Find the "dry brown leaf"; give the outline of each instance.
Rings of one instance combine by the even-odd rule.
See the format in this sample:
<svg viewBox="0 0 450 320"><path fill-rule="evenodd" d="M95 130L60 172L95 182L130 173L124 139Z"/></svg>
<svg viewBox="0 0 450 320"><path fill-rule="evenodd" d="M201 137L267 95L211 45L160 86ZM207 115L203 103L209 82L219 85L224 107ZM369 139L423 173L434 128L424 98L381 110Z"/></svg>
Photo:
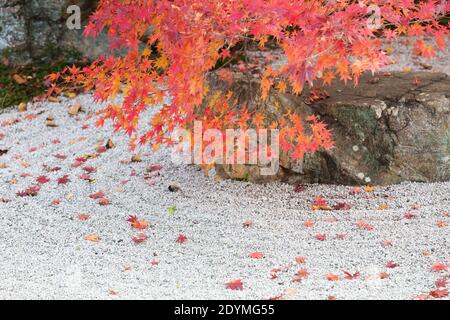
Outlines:
<svg viewBox="0 0 450 320"><path fill-rule="evenodd" d="M78 102L76 102L73 106L69 108L68 113L73 116L77 115L81 110L81 104Z"/></svg>
<svg viewBox="0 0 450 320"><path fill-rule="evenodd" d="M96 234L90 234L92 235L88 235L84 237L85 240L93 242L98 242L100 241L100 237Z"/></svg>
<svg viewBox="0 0 450 320"><path fill-rule="evenodd" d="M22 102L22 103L19 104L18 109L19 112L26 112L27 110L27 104Z"/></svg>
<svg viewBox="0 0 450 320"><path fill-rule="evenodd" d="M48 101L54 103L60 103L61 101L61 99L54 97L51 96L47 98Z"/></svg>
<svg viewBox="0 0 450 320"><path fill-rule="evenodd" d="M141 162L142 162L142 159L140 155L133 155L131 159L131 161L136 163Z"/></svg>
<svg viewBox="0 0 450 320"><path fill-rule="evenodd" d="M12 77L15 82L20 85L25 84L27 83L27 79L21 76L22 75L14 74L13 77Z"/></svg>
<svg viewBox="0 0 450 320"><path fill-rule="evenodd" d="M108 139L108 140L105 146L107 149L111 149L115 147L115 145L112 140L113 139Z"/></svg>

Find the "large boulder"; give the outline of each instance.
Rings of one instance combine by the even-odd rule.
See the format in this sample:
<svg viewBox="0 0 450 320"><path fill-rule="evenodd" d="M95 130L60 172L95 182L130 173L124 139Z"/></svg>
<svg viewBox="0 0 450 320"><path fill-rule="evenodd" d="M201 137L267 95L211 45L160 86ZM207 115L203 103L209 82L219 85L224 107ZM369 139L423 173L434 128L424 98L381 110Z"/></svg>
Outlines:
<svg viewBox="0 0 450 320"><path fill-rule="evenodd" d="M48 62L63 51L77 51L88 57L95 57L105 50L107 46L106 42L101 37L98 41L86 40L82 35L82 29L72 29L67 27L67 20L71 14L66 11L70 5L77 5L81 11L81 20L82 26L86 24L89 16L97 4L97 0L38 0L20 1L0 0L0 40L0 48L9 58L12 63L19 64L34 62Z"/></svg>
<svg viewBox="0 0 450 320"><path fill-rule="evenodd" d="M316 114L325 122L332 131L336 144L332 150L305 156L302 161L293 161L290 154L281 154L280 160L281 166L277 176L261 176L259 167L247 165L216 165L217 173L225 178L244 179L252 181L264 181L278 179L300 183L378 184L383 185L409 181L433 182L450 180L450 80L447 75L438 73L386 73L374 76L365 74L361 79L358 87L338 83L327 89L330 98L312 103L304 103L308 97L308 91L301 96L272 92L267 102L263 104L254 94L251 98L253 105L264 110L274 110L270 106L276 99L283 110L294 109L302 115ZM258 85L256 78L250 82L236 80L232 88L242 100L248 93L257 91ZM219 82L211 84L217 87Z"/></svg>

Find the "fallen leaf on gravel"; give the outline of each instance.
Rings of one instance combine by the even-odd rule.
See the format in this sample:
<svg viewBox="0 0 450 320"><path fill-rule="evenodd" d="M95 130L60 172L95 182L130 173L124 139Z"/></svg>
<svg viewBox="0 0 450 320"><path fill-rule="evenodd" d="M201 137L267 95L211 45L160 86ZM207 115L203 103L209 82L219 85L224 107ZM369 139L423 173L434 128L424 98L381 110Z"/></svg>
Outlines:
<svg viewBox="0 0 450 320"><path fill-rule="evenodd" d="M449 293L447 289L435 289L437 290L430 291L429 295L433 297L434 298L440 298L447 297Z"/></svg>
<svg viewBox="0 0 450 320"><path fill-rule="evenodd" d="M407 219L411 219L415 217L415 215L411 213L406 213L405 215L404 213L404 218Z"/></svg>
<svg viewBox="0 0 450 320"><path fill-rule="evenodd" d="M132 267L130 266L124 266L124 267L122 271L123 272L127 272L132 270Z"/></svg>
<svg viewBox="0 0 450 320"><path fill-rule="evenodd" d="M96 152L101 153L103 153L107 151L107 148L104 146L98 146L95 148Z"/></svg>
<svg viewBox="0 0 450 320"><path fill-rule="evenodd" d="M78 176L79 178L80 179L86 181L92 182L95 181L89 174L82 174Z"/></svg>
<svg viewBox="0 0 450 320"><path fill-rule="evenodd" d="M45 184L49 182L51 180L48 177L44 176L40 176L36 178L36 182L40 184Z"/></svg>
<svg viewBox="0 0 450 320"><path fill-rule="evenodd" d="M142 159L140 155L133 155L131 159L131 162L138 163L138 162L142 162Z"/></svg>
<svg viewBox="0 0 450 320"><path fill-rule="evenodd" d="M345 239L347 236L347 234L343 233L338 233L338 235L337 233L335 237L336 239L337 240L345 240Z"/></svg>
<svg viewBox="0 0 450 320"><path fill-rule="evenodd" d="M316 224L314 223L316 222L309 220L306 221L302 224L306 227L312 227Z"/></svg>
<svg viewBox="0 0 450 320"><path fill-rule="evenodd" d="M96 234L90 234L92 235L88 235L84 237L85 240L93 242L98 242L100 241L100 237Z"/></svg>
<svg viewBox="0 0 450 320"><path fill-rule="evenodd" d="M294 192L298 193L303 192L304 192L306 188L304 187L306 186L300 185L296 185L294 188Z"/></svg>
<svg viewBox="0 0 450 320"><path fill-rule="evenodd" d="M169 185L168 190L171 192L176 192L180 191L180 187L176 185Z"/></svg>
<svg viewBox="0 0 450 320"><path fill-rule="evenodd" d="M393 242L390 240L383 240L382 242L382 246L384 247L388 247L393 245Z"/></svg>
<svg viewBox="0 0 450 320"><path fill-rule="evenodd" d="M447 266L444 264L439 262L434 264L433 264L431 268L432 270L432 271L436 272L440 272L445 271L447 270Z"/></svg>
<svg viewBox="0 0 450 320"><path fill-rule="evenodd" d="M365 186L364 189L365 192L370 193L374 192L375 190L376 189L372 186Z"/></svg>
<svg viewBox="0 0 450 320"><path fill-rule="evenodd" d="M426 257L430 256L433 254L428 250L424 250L423 252L422 250L422 255Z"/></svg>
<svg viewBox="0 0 450 320"><path fill-rule="evenodd" d="M114 143L113 143L112 139L108 139L108 140L105 146L107 149L111 149L115 147Z"/></svg>
<svg viewBox="0 0 450 320"><path fill-rule="evenodd" d="M188 239L185 235L181 234L180 234L176 240L176 242L182 244L186 242L187 242Z"/></svg>
<svg viewBox="0 0 450 320"><path fill-rule="evenodd" d="M39 191L40 191L40 187L36 185L35 186L31 186L24 190L25 191L20 191L15 194L20 197L25 197L30 196L32 197L37 196Z"/></svg>
<svg viewBox="0 0 450 320"><path fill-rule="evenodd" d="M18 106L18 111L21 112L26 112L27 110L27 104L22 102L22 104L21 102Z"/></svg>
<svg viewBox="0 0 450 320"><path fill-rule="evenodd" d="M314 201L312 208L312 210L332 210L332 209L328 204L327 200L320 196L317 196Z"/></svg>
<svg viewBox="0 0 450 320"><path fill-rule="evenodd" d="M156 266L159 265L160 261L155 259L154 259L150 261L150 265L152 266Z"/></svg>
<svg viewBox="0 0 450 320"><path fill-rule="evenodd" d="M99 191L99 192L91 194L90 196L89 194L89 198L96 200L99 199L104 198L106 196L103 192Z"/></svg>
<svg viewBox="0 0 450 320"><path fill-rule="evenodd" d="M8 168L7 164L3 163L0 163L0 169L4 169Z"/></svg>
<svg viewBox="0 0 450 320"><path fill-rule="evenodd" d="M108 292L108 294L114 296L118 295L118 292L111 289L109 289Z"/></svg>
<svg viewBox="0 0 450 320"><path fill-rule="evenodd" d="M438 228L444 228L448 226L448 223L442 220L438 220L436 224Z"/></svg>
<svg viewBox="0 0 450 320"><path fill-rule="evenodd" d="M425 300L428 300L430 296L431 295L425 294L420 294L416 296L418 300L423 300L421 301Z"/></svg>
<svg viewBox="0 0 450 320"><path fill-rule="evenodd" d="M387 268L391 268L392 269L398 267L398 264L392 261L389 261L386 265Z"/></svg>
<svg viewBox="0 0 450 320"><path fill-rule="evenodd" d="M384 210L389 209L389 205L385 203L383 203L379 205L377 209L378 210Z"/></svg>
<svg viewBox="0 0 450 320"><path fill-rule="evenodd" d="M167 210L170 215L176 214L175 213L177 210L176 206L171 206L173 207L169 207Z"/></svg>
<svg viewBox="0 0 450 320"><path fill-rule="evenodd" d="M309 275L309 273L306 268L305 270L303 267L303 269L299 269L296 273L295 275L302 279L306 279Z"/></svg>
<svg viewBox="0 0 450 320"><path fill-rule="evenodd" d="M58 126L55 121L53 117L49 116L46 120L46 126L49 127L56 127Z"/></svg>
<svg viewBox="0 0 450 320"><path fill-rule="evenodd" d="M82 170L88 173L93 173L97 171L97 169L93 167L87 166L85 167L83 167Z"/></svg>
<svg viewBox="0 0 450 320"><path fill-rule="evenodd" d="M147 220L143 219L139 219L134 215L130 215L127 221L130 222L132 227L137 229L142 230L146 229L149 225L149 223Z"/></svg>
<svg viewBox="0 0 450 320"><path fill-rule="evenodd" d="M353 274L347 271L343 271L344 275L345 275L344 278L348 280L353 280L359 278L360 274L360 272L357 272L353 273Z"/></svg>
<svg viewBox="0 0 450 320"><path fill-rule="evenodd" d="M334 211L335 210L349 210L353 207L349 204L345 203L338 203L333 206Z"/></svg>
<svg viewBox="0 0 450 320"><path fill-rule="evenodd" d="M60 184L64 185L70 182L69 176L68 175L64 175L63 177L57 179L58 184Z"/></svg>
<svg viewBox="0 0 450 320"><path fill-rule="evenodd" d="M355 195L361 193L362 191L363 190L359 187L355 187L351 189L350 193L351 195Z"/></svg>
<svg viewBox="0 0 450 320"><path fill-rule="evenodd" d="M102 206L105 206L111 204L111 200L110 200L107 198L102 198L98 200L98 204Z"/></svg>
<svg viewBox="0 0 450 320"><path fill-rule="evenodd" d="M300 257L296 257L295 260L295 262L299 264L304 264L306 262L306 258L304 257L298 256Z"/></svg>
<svg viewBox="0 0 450 320"><path fill-rule="evenodd" d="M25 168L26 168L30 167L30 164L25 160L21 160L20 163L21 166Z"/></svg>
<svg viewBox="0 0 450 320"><path fill-rule="evenodd" d="M162 166L160 165L154 165L150 166L147 170L147 172L153 172L158 171L162 169Z"/></svg>
<svg viewBox="0 0 450 320"><path fill-rule="evenodd" d="M437 287L446 287L448 283L443 279L439 279L435 281L436 288Z"/></svg>
<svg viewBox="0 0 450 320"><path fill-rule="evenodd" d="M385 279L389 278L390 274L389 276L389 273L385 272L380 272L379 274L379 278L381 279Z"/></svg>
<svg viewBox="0 0 450 320"><path fill-rule="evenodd" d="M6 152L7 154L9 150L5 149L0 149L0 156L2 156L6 154Z"/></svg>
<svg viewBox="0 0 450 320"><path fill-rule="evenodd" d="M77 102L71 107L70 107L68 111L69 115L75 116L76 115L81 111L81 104L78 102Z"/></svg>
<svg viewBox="0 0 450 320"><path fill-rule="evenodd" d="M239 279L231 281L227 283L226 284L226 288L232 290L243 290L243 284L241 280Z"/></svg>
<svg viewBox="0 0 450 320"><path fill-rule="evenodd" d="M372 231L374 229L372 225L364 221L361 220L356 222L357 227L362 230Z"/></svg>
<svg viewBox="0 0 450 320"><path fill-rule="evenodd" d="M144 242L148 239L148 236L144 234L140 233L142 234L140 234L136 237L132 237L132 241L137 244L140 244Z"/></svg>
<svg viewBox="0 0 450 320"><path fill-rule="evenodd" d="M257 252L251 252L249 255L250 258L255 259L260 259L264 258L264 253L256 251Z"/></svg>
<svg viewBox="0 0 450 320"><path fill-rule="evenodd" d="M314 236L314 238L320 241L325 241L326 239L326 235L324 234L318 234Z"/></svg>
<svg viewBox="0 0 450 320"><path fill-rule="evenodd" d="M339 280L339 276L334 274L327 274L326 277L327 280L330 281L337 281Z"/></svg>
<svg viewBox="0 0 450 320"><path fill-rule="evenodd" d="M79 214L78 217L79 220L85 221L89 219L90 219L90 215L88 214L87 214L81 213L83 214Z"/></svg>
<svg viewBox="0 0 450 320"><path fill-rule="evenodd" d="M73 193L69 193L65 195L65 199L69 201L73 199L74 198L74 194Z"/></svg>
<svg viewBox="0 0 450 320"><path fill-rule="evenodd" d="M248 228L252 226L253 224L254 223L250 220L247 220L243 222L243 226L244 228Z"/></svg>
<svg viewBox="0 0 450 320"><path fill-rule="evenodd" d="M61 167L50 167L44 164L43 167L46 172L55 172L61 170Z"/></svg>

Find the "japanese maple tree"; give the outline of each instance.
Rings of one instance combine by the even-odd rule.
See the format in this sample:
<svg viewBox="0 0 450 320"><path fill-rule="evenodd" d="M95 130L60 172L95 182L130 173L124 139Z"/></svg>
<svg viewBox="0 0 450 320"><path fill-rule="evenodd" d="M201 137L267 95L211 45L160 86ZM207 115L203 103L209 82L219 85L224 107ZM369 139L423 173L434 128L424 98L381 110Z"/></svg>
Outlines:
<svg viewBox="0 0 450 320"><path fill-rule="evenodd" d="M450 10L450 2L439 0L416 1L412 0L379 0L367 1L333 0L106 0L101 0L85 31L85 35L94 37L105 31L111 42L110 53L99 58L86 68L69 67L64 72L48 77L52 83L49 94L58 93L69 88L59 85L77 83L89 90L93 89L96 100L109 102L104 110L99 111L99 126L107 119L113 120L115 128L130 134L132 147L137 143L149 143L156 148L163 143L171 143L170 134L176 127L190 127L194 120L203 120L205 130L210 127L222 129L257 127L280 128L280 142L284 151L292 151L298 159L306 153L333 146L332 137L324 124L315 115L304 119L299 115L291 112L269 123L264 114L248 106L237 103L232 92L210 93L207 78L214 71L221 79L232 82L235 72L246 72L257 65L260 69L261 101L267 100L270 90L300 94L305 86L329 84L336 78L346 82L351 80L356 84L363 71L377 71L390 60L383 50L383 41L395 39L403 35L414 36L416 53L429 58L436 56L435 50L444 49L450 26L442 20ZM252 45L262 52L265 59L254 61L244 58L246 48ZM268 45L277 47L284 58L276 67L272 62L273 57L267 49ZM148 108L156 108L149 124L139 122L140 114ZM138 126L145 126L145 132L138 135ZM214 96L205 103L207 95ZM119 93L123 99L115 101Z"/></svg>

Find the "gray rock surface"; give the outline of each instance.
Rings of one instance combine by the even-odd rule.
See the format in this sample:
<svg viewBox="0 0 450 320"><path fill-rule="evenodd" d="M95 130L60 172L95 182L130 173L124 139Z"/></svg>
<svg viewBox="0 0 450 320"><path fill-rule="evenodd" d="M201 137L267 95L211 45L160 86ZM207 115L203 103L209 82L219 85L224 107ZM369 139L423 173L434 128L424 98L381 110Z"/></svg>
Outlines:
<svg viewBox="0 0 450 320"><path fill-rule="evenodd" d="M425 72L396 72L363 76L358 87L338 83L327 89L330 98L314 102L311 106L305 103L308 96L308 91L299 97L289 94L280 94L274 91L264 107L255 96L250 98L254 105L265 110L273 110L272 105L278 100L282 110L294 110L305 116L309 114L316 114L325 122L332 131L336 144L332 150L319 152L313 155L308 155L301 161L293 161L290 154L281 154L281 170L276 178L303 183L376 184L385 185L407 181L430 182L450 180L450 80L446 74ZM259 181L275 178L261 176L256 166L243 166L230 165L218 168L219 174L225 177ZM256 78L249 87L244 81L233 86L233 90L243 99L248 99L248 92L254 92L258 86Z"/></svg>
<svg viewBox="0 0 450 320"><path fill-rule="evenodd" d="M74 50L90 57L95 57L107 48L106 41L102 38L96 41L83 38L81 29L70 30L66 23L70 15L66 9L71 5L78 5L81 10L81 21L84 26L90 14L97 4L97 0L53 0L33 1L21 0L14 1L6 0L0 0L0 18L2 22L0 28L0 51L5 50L12 63L20 64L31 62L46 62L61 50Z"/></svg>

